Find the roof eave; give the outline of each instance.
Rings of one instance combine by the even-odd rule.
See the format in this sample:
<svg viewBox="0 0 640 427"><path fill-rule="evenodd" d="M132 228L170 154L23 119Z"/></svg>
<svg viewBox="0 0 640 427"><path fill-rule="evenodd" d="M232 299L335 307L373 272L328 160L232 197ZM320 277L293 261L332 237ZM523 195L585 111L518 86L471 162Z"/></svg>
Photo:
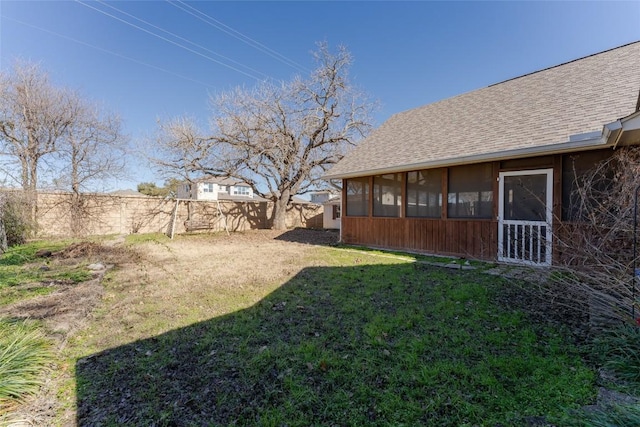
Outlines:
<svg viewBox="0 0 640 427"><path fill-rule="evenodd" d="M401 172L441 167L447 167L484 162L506 160L544 155L561 154L571 152L588 150L613 146L610 140L611 130L605 126L602 133L598 137L539 146L521 148L505 151L485 153L467 156L423 162L419 162L400 166L365 170L350 172L342 174L328 174L322 177L326 180L333 179L343 179L397 172Z"/></svg>

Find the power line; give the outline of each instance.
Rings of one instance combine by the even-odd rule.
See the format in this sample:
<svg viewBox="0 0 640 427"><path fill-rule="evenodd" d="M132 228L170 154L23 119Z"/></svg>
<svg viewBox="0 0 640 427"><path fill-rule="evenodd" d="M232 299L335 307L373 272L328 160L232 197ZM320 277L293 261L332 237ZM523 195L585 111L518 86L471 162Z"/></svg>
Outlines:
<svg viewBox="0 0 640 427"><path fill-rule="evenodd" d="M174 72L134 58L123 55L77 39L31 24L2 15L3 18L16 23L65 39L100 51L138 64L143 65L156 70L161 71L188 81L212 88L215 88L215 86Z"/></svg>
<svg viewBox="0 0 640 427"><path fill-rule="evenodd" d="M185 38L179 35L160 27L140 18L135 16L101 0L97 0L97 2L131 18L132 18L149 26L172 36L189 44L226 60L263 76L263 78L271 78L267 74L234 60L224 55L218 53L206 47Z"/></svg>
<svg viewBox="0 0 640 427"><path fill-rule="evenodd" d="M197 55L247 76L256 80L261 81L262 79L249 73L211 57L167 38L118 17L107 12L82 2L81 0L74 0L78 3L82 5L130 26L181 48Z"/></svg>
<svg viewBox="0 0 640 427"><path fill-rule="evenodd" d="M309 72L310 70L302 65L257 41L199 10L192 6L185 3L181 0L174 2L167 0L166 1L170 4L179 9L222 31L258 50L300 71Z"/></svg>

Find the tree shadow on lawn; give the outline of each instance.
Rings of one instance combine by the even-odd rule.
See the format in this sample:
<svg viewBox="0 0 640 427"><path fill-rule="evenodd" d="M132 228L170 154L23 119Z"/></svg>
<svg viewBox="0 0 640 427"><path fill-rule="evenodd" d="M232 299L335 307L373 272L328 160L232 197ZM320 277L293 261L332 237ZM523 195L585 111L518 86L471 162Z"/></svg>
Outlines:
<svg viewBox="0 0 640 427"><path fill-rule="evenodd" d="M295 228L286 231L275 238L275 240L298 243L329 246L337 244L339 239L339 231L331 229L319 229Z"/></svg>
<svg viewBox="0 0 640 427"><path fill-rule="evenodd" d="M467 423L525 425L528 418L562 412L562 408L584 404L593 391L593 376L566 344L565 336L528 322L519 312L493 306L492 296L506 283L494 277L409 264L309 267L252 307L111 349L77 360L77 425L373 425L389 424L456 426Z"/></svg>

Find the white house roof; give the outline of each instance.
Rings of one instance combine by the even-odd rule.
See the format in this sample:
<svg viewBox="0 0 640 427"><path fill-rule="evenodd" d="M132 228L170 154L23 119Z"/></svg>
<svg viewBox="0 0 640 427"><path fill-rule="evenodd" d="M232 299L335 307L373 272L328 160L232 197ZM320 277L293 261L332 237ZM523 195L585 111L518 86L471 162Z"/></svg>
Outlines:
<svg viewBox="0 0 640 427"><path fill-rule="evenodd" d="M607 131L604 126L631 115L638 110L640 87L640 41L579 59L394 115L349 153L326 174L325 178L345 178L380 173L494 160L540 154L607 142Z"/></svg>

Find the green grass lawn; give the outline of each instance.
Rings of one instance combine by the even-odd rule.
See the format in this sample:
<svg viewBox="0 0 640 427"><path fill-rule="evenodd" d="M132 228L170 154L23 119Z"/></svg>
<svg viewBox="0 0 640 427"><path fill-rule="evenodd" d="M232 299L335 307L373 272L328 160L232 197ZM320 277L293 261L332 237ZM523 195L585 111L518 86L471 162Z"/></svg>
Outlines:
<svg viewBox="0 0 640 427"><path fill-rule="evenodd" d="M473 271L455 271L338 248L315 248L305 262L309 265L283 282L266 284L258 302L221 316L209 317L196 300L184 299L181 308L201 320L177 327L167 328L160 301L153 301L158 330L145 339L131 340L119 335L120 344L102 350L99 345L112 331L101 329L101 316L109 316L109 304L121 300L117 282L106 283L109 299L85 333L71 341L69 355L75 366L77 421L80 425L116 425L377 426L400 425L467 426L527 425L535 417L546 417L560 425L566 412L591 402L595 395L594 374L583 362L565 331L529 320L523 313L496 302L500 293L512 284L505 280ZM237 286L237 294L247 293L247 286ZM211 295L207 298L224 300L228 295ZM87 349L100 349L88 355Z"/></svg>
<svg viewBox="0 0 640 427"><path fill-rule="evenodd" d="M78 283L91 277L89 272L76 266L58 266L53 269L49 258L40 258L35 255L40 250L47 250L53 252L63 249L69 245L70 241L36 241L20 246L12 247L0 257L0 306L23 300L40 295L45 295L55 290L49 285L51 282Z"/></svg>

